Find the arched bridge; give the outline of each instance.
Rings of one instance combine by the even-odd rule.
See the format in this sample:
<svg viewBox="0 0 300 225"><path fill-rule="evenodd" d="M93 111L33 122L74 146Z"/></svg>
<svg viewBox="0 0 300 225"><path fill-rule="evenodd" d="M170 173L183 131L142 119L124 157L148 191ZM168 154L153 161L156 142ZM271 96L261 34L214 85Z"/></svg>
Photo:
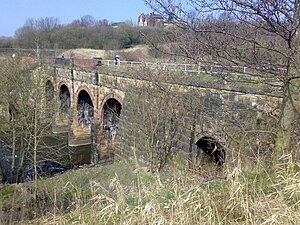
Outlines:
<svg viewBox="0 0 300 225"><path fill-rule="evenodd" d="M203 66L184 64L163 64L139 62L118 62L117 65L114 61L93 59L92 60L82 59L47 59L45 70L46 77L45 84L45 108L49 118L52 118L54 122L53 131L57 133L64 132L68 132L68 142L69 146L91 145L91 157L94 163L112 159L115 147L115 138L118 131L118 126L119 118L126 105L124 87L129 83L138 85L138 82L152 82L146 79L143 80L124 72L121 68L129 68L133 67L157 69L159 66L162 70L169 71L178 72L188 77L189 73L196 74L204 73L225 76L229 74L228 69L217 66ZM196 77L192 79L184 80L184 78L177 84L172 83L172 81L164 80L170 85L172 85L180 91L184 91L194 87L203 90L204 96L208 89L215 93L222 93L228 96L235 96L229 101L243 101L252 106L256 105L258 101L273 102L278 103L277 90L274 91L266 90L262 87L256 88L231 86L225 83L223 84L205 81ZM235 68L235 72L230 74L231 77L248 76L252 69L244 68Z"/></svg>

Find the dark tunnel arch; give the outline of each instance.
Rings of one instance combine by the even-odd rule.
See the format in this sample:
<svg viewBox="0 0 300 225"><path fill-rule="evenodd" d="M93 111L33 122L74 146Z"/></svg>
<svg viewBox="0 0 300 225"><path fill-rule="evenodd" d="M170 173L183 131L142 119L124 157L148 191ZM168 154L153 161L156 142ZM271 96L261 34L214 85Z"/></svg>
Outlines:
<svg viewBox="0 0 300 225"><path fill-rule="evenodd" d="M90 96L85 90L81 90L78 95L77 106L78 124L83 128L91 124L91 120L94 116L94 106Z"/></svg>
<svg viewBox="0 0 300 225"><path fill-rule="evenodd" d="M64 114L69 114L69 110L71 105L71 97L68 87L64 84L62 85L61 85L59 94L60 104L60 112Z"/></svg>
<svg viewBox="0 0 300 225"><path fill-rule="evenodd" d="M105 135L105 139L107 142L107 144L113 142L117 134L119 119L121 114L122 106L120 102L116 99L114 98L110 98L108 99L107 99L103 106L102 113L103 128Z"/></svg>
<svg viewBox="0 0 300 225"><path fill-rule="evenodd" d="M196 155L196 164L198 165L200 164L201 156L202 152L209 156L209 157L217 166L221 166L225 163L226 153L224 148L222 144L214 138L212 137L206 136L202 136L196 143L197 148Z"/></svg>
<svg viewBox="0 0 300 225"><path fill-rule="evenodd" d="M109 127L118 123L121 112L122 107L121 103L117 100L113 98L109 98L104 104L103 109L103 125L104 127L108 125Z"/></svg>

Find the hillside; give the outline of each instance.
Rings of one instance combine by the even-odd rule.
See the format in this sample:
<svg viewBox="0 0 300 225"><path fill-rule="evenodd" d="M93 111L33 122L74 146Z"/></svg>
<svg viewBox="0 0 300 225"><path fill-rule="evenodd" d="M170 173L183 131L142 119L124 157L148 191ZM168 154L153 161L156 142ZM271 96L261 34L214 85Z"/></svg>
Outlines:
<svg viewBox="0 0 300 225"><path fill-rule="evenodd" d="M116 54L117 54L121 56L121 60L126 60L130 61L134 60L139 61L152 58L149 54L149 48L145 45L138 45L136 46L131 48L118 50L105 50L97 49L99 50L94 49L80 48L67 50L62 52L59 56L60 57L63 55L67 58L71 57L76 58L90 59L95 58L109 59L113 60Z"/></svg>

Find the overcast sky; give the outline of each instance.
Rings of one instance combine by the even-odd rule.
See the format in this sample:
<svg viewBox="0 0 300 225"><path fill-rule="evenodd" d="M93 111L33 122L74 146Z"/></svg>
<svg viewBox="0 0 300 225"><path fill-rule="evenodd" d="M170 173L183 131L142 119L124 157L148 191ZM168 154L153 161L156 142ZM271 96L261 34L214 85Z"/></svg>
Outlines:
<svg viewBox="0 0 300 225"><path fill-rule="evenodd" d="M143 0L59 0L0 0L0 7L1 11L0 16L0 36L14 36L15 30L24 25L25 21L30 18L36 19L44 17L53 17L58 18L61 24L66 24L71 23L74 19L78 19L82 16L86 15L90 15L97 19L106 19L110 22L119 22L131 19L134 23L137 23L137 17L141 12L148 13L152 11L144 5Z"/></svg>

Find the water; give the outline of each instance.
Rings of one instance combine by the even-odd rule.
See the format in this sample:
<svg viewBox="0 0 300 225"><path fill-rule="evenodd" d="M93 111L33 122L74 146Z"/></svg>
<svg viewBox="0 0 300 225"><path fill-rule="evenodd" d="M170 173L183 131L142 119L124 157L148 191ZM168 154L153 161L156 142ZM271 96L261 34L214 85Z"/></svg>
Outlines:
<svg viewBox="0 0 300 225"><path fill-rule="evenodd" d="M45 177L53 175L58 173L62 173L74 167L74 165L79 166L77 165L89 164L91 161L91 145L84 145L80 146L72 147L67 146L68 141L68 137L67 133L61 133L59 134L54 134L50 136L43 138L42 141L45 145L38 154L38 175L41 177ZM8 183L17 183L16 179L10 179L12 157L14 157L16 163L14 172L15 178L17 174L20 163L20 153L18 149L16 155L12 156L11 151L8 146L9 146L9 141L3 137L0 141L0 162L3 168L4 175ZM34 170L33 163L28 163L26 167L22 176L20 177L18 182L25 182L33 179L34 175Z"/></svg>

